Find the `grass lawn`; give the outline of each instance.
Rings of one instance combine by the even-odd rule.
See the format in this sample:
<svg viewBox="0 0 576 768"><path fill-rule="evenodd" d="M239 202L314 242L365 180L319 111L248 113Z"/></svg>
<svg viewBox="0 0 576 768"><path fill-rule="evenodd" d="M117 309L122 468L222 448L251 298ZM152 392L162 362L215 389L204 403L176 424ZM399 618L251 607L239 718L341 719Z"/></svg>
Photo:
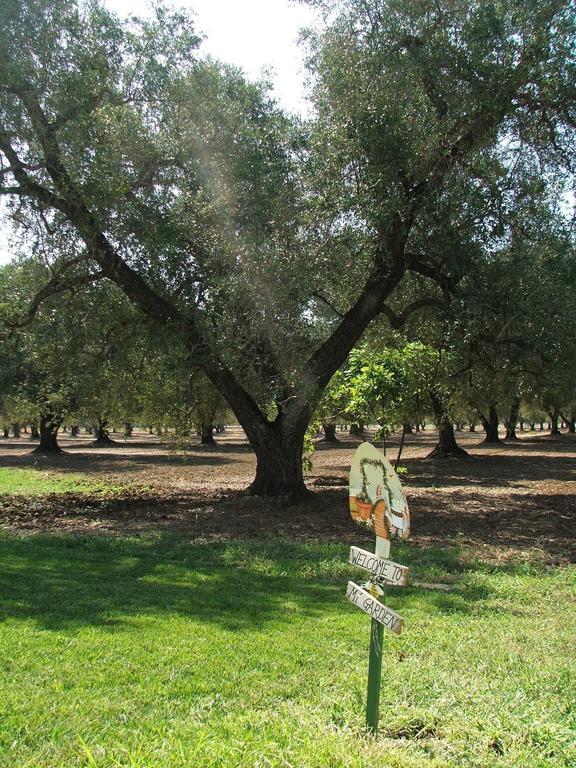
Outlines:
<svg viewBox="0 0 576 768"><path fill-rule="evenodd" d="M36 469L0 468L0 495L43 495L53 493L83 493L110 492L116 490L116 486L100 481L95 481L86 475L79 473L61 473Z"/></svg>
<svg viewBox="0 0 576 768"><path fill-rule="evenodd" d="M136 538L16 536L1 536L0 707L0 765L7 768L95 766L210 768L239 766L329 768L477 766L518 768L576 766L576 570L570 567L549 569L523 564L495 567L465 560L457 549L421 549L401 544L394 549L394 559L410 566L416 581L453 581L456 590L447 593L414 587L391 593L386 602L405 617L405 632L398 638L386 632L380 734L376 740L363 735L369 618L343 598L348 578L362 576L346 564L347 545L273 539L194 543L173 537Z"/></svg>

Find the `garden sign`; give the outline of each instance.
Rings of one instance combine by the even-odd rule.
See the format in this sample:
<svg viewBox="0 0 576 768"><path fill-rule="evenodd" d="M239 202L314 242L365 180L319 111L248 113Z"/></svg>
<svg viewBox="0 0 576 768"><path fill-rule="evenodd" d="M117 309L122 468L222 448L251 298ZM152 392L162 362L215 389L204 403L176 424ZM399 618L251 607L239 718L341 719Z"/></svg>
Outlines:
<svg viewBox="0 0 576 768"><path fill-rule="evenodd" d="M391 537L408 538L410 529L410 521L407 501L396 472L387 458L370 443L365 442L360 445L354 455L350 473L349 492L349 505L352 519L374 531L376 538L374 554L352 545L348 562L370 573L369 580L361 586L349 580L346 594L348 599L372 618L371 629L366 717L367 731L376 733L378 720L383 636L383 629L387 628L396 634L401 634L404 619L382 603L385 585L406 586L408 579L408 568L390 560Z"/></svg>

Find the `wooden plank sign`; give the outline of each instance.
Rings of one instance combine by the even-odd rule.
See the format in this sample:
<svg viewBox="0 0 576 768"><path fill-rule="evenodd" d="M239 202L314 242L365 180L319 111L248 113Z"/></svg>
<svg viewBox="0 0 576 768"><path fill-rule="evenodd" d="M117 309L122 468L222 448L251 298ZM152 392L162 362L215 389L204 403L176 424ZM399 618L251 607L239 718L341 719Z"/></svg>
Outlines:
<svg viewBox="0 0 576 768"><path fill-rule="evenodd" d="M350 550L349 563L370 572L374 576L387 582L387 583L399 586L406 586L408 582L408 568L357 547L352 546Z"/></svg>
<svg viewBox="0 0 576 768"><path fill-rule="evenodd" d="M403 618L371 596L369 593L353 582L349 580L346 595L350 601L370 616L377 622L397 635L401 634L403 623Z"/></svg>

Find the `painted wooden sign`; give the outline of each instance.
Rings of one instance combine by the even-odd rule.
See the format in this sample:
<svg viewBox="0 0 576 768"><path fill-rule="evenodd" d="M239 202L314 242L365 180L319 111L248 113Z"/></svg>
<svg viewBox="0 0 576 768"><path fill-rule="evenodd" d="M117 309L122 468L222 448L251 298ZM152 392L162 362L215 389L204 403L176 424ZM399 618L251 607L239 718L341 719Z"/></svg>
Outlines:
<svg viewBox="0 0 576 768"><path fill-rule="evenodd" d="M375 578L383 580L390 584L401 586L406 586L408 582L408 568L360 548L352 546L350 550L349 563L365 570L371 573Z"/></svg>
<svg viewBox="0 0 576 768"><path fill-rule="evenodd" d="M377 600L361 587L357 585L353 582L349 580L346 595L347 599L373 618L372 619L399 636L401 632L403 624L403 618Z"/></svg>
<svg viewBox="0 0 576 768"><path fill-rule="evenodd" d="M394 537L405 539L409 537L410 529L410 519L407 501L399 479L389 460L372 444L364 442L357 449L354 455L350 473L349 494L349 505L351 516L355 521L372 529L377 537L377 553L385 558L389 552L389 546L378 546L378 539L388 542Z"/></svg>

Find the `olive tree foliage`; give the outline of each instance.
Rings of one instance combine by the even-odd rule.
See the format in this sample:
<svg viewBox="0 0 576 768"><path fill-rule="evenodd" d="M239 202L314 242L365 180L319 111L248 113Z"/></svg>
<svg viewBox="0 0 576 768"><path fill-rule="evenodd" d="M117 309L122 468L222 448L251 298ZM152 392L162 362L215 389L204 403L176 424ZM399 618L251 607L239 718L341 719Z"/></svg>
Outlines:
<svg viewBox="0 0 576 768"><path fill-rule="evenodd" d="M168 433L180 444L187 444L193 435L198 434L203 444L214 444L213 432L216 426L230 421L230 410L224 399L199 368L191 368L185 347L174 338L167 348L161 344L163 338L156 336L139 372L137 388L140 408L134 414L142 425L154 427L159 434Z"/></svg>
<svg viewBox="0 0 576 768"><path fill-rule="evenodd" d="M543 163L557 164L568 152L574 121L574 7L568 0L441 2L434 0L324 3L327 23L309 45L316 119L305 129L288 121L271 102L262 85L247 83L234 69L196 58L198 39L189 18L159 5L152 20L120 22L97 3L78 4L69 0L6 0L0 11L0 114L1 192L10 198L14 220L50 253L54 275L39 298L79 281L113 281L144 313L180 337L190 357L227 400L257 453L254 493L296 495L304 493L301 456L305 431L324 389L369 324L383 313L397 329L414 313L440 304L468 267L428 247L446 187L474 176L474 160L503 141L537 146ZM62 259L53 244L63 237L75 247Z"/></svg>
<svg viewBox="0 0 576 768"><path fill-rule="evenodd" d="M90 286L80 284L45 299L30 319L29 310L31 298L51 280L50 269L39 261L30 258L15 261L0 269L0 283L3 297L9 298L0 305L0 343L6 356L6 370L13 372L8 387L1 392L18 407L20 420L39 426L40 450L46 452L59 450L57 435L62 424L83 422L92 425L101 442L106 442L108 423L113 419L124 419L135 414L134 396L138 356L144 348L146 335L133 306L117 288L98 284Z"/></svg>
<svg viewBox="0 0 576 768"><path fill-rule="evenodd" d="M450 333L459 335L467 360L462 379L462 394L471 412L477 414L485 429L487 442L498 442L499 413L504 417L507 439L515 439L515 428L521 404L538 398L542 404L546 392L561 391L562 369L566 378L574 377L574 340L576 332L576 249L572 227L561 207L535 173L524 175L512 193L508 189L502 200L501 230L485 260L467 275L454 306ZM559 415L559 403L548 408Z"/></svg>

